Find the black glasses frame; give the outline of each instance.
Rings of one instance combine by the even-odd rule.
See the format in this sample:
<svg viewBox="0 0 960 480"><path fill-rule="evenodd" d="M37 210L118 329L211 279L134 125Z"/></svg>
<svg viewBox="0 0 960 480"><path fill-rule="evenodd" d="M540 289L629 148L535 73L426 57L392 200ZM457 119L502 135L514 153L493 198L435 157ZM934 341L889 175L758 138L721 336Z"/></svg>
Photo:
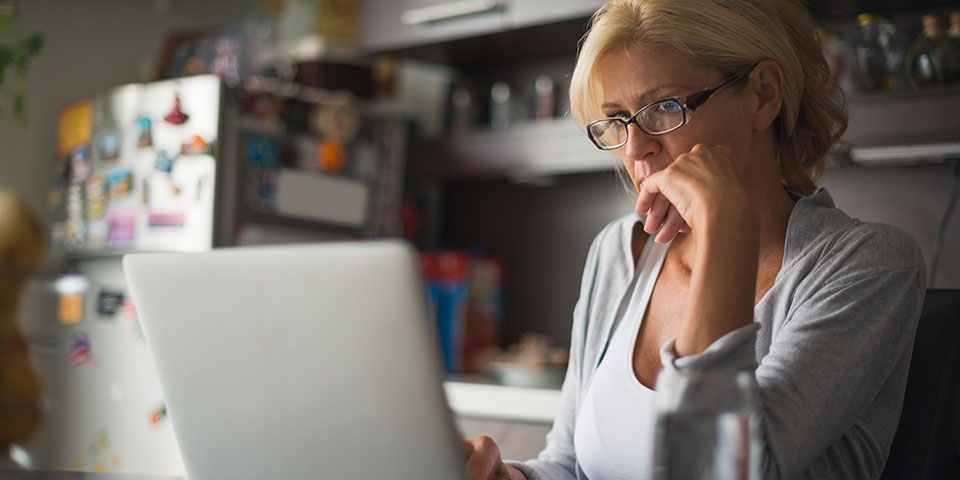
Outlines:
<svg viewBox="0 0 960 480"><path fill-rule="evenodd" d="M622 147L627 143L629 136L621 143L614 146L601 146L592 133L591 126L604 122L621 122L624 129L628 129L630 123L634 123L639 129L648 135L659 136L676 130L688 123L688 109L691 113L704 104L715 92L744 78L755 68L756 64L724 81L717 86L700 91L684 97L668 97L653 102L641 108L628 119L610 117L590 122L586 127L587 135L597 148L604 150L612 150ZM660 132L651 132L644 128L637 119L643 112L650 108L669 101L677 102L681 108L682 120L678 125Z"/></svg>

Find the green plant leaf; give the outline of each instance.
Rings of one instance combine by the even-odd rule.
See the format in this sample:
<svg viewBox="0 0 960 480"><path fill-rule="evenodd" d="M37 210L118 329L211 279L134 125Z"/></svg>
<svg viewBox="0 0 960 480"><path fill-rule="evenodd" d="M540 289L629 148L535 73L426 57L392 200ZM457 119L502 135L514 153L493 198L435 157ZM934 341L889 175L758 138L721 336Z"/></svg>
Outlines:
<svg viewBox="0 0 960 480"><path fill-rule="evenodd" d="M36 55L40 51L44 44L45 39L42 33L35 32L22 43L28 55Z"/></svg>
<svg viewBox="0 0 960 480"><path fill-rule="evenodd" d="M5 12L0 14L0 33L5 34L9 33L10 23L10 16Z"/></svg>
<svg viewBox="0 0 960 480"><path fill-rule="evenodd" d="M6 46L0 46L0 70L5 70L13 60L13 53L11 48Z"/></svg>

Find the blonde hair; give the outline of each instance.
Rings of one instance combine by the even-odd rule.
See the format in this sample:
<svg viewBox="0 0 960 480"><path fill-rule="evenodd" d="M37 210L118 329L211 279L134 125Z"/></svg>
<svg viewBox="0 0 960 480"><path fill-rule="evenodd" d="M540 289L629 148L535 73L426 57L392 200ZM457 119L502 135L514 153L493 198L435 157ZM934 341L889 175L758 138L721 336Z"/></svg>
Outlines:
<svg viewBox="0 0 960 480"><path fill-rule="evenodd" d="M725 75L733 75L764 59L776 60L783 72L782 109L774 124L775 149L782 182L787 189L801 195L809 195L816 191L816 182L823 170L828 151L846 130L847 118L845 102L841 94L830 86L829 72L815 30L815 24L805 6L798 0L612 0L599 9L592 17L589 30L582 40L569 91L573 117L581 126L601 117L602 92L595 68L612 50L641 46L659 45L668 47L689 58L694 65L716 69Z"/></svg>

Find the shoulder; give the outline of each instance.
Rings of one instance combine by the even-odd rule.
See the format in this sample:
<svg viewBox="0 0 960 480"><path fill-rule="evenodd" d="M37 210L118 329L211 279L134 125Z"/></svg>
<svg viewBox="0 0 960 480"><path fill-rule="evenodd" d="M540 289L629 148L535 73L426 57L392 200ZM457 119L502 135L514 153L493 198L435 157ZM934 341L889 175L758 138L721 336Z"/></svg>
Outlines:
<svg viewBox="0 0 960 480"><path fill-rule="evenodd" d="M907 269L916 270L921 277L925 266L922 252L915 238L903 230L887 224L866 222L851 217L836 207L826 190L821 189L816 195L798 201L788 227L784 267L823 280L840 281L867 277L881 273Z"/></svg>

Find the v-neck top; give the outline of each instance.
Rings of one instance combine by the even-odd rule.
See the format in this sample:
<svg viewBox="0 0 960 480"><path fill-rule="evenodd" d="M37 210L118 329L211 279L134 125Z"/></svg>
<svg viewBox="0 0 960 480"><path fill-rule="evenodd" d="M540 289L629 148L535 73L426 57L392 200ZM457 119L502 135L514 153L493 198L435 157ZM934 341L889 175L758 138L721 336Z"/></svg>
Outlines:
<svg viewBox="0 0 960 480"><path fill-rule="evenodd" d="M629 296L607 350L585 394L577 419L574 442L576 455L585 474L591 479L615 479L634 480L646 478L646 474L637 472L652 472L653 444L655 424L655 392L640 382L634 372L633 359L638 333L670 243L660 244L649 239L645 244L638 259L633 286L625 293Z"/></svg>

